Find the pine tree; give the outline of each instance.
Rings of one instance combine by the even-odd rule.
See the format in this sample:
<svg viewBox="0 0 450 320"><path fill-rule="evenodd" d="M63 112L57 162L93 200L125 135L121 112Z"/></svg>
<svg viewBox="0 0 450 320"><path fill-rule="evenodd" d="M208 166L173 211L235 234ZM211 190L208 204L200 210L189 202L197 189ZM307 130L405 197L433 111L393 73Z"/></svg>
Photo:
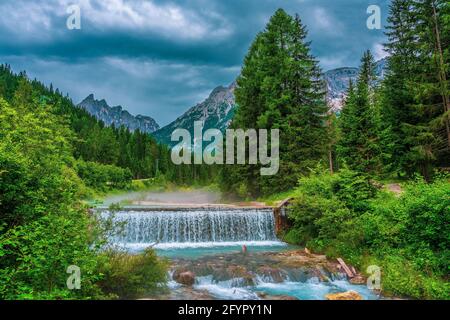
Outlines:
<svg viewBox="0 0 450 320"><path fill-rule="evenodd" d="M443 157L448 165L448 158L450 155L450 125L449 120L450 113L449 86L448 82L449 62L448 46L450 45L449 22L450 4L444 0L415 0L415 9L417 20L417 30L419 49L419 55L423 70L419 75L417 87L415 86L419 104L421 107L426 109L426 114L430 119L430 127L434 136L433 153L438 159ZM446 52L443 48L447 48Z"/></svg>
<svg viewBox="0 0 450 320"><path fill-rule="evenodd" d="M417 115L413 108L414 101L414 97L409 87L418 68L417 53L417 47L415 43L416 37L414 33L415 25L414 16L412 12L413 0L394 0L391 5L388 20L387 32L388 42L385 46L386 50L390 55L388 59L388 70L382 88L381 100L382 136L383 134L382 147L385 155L384 162L386 171L399 173L403 171L412 171L411 168L410 158L408 154L411 147L408 137L407 125L413 125L418 123Z"/></svg>
<svg viewBox="0 0 450 320"><path fill-rule="evenodd" d="M233 123L233 128L280 129L280 170L278 175L270 177L260 177L259 168L252 166L235 166L236 168L225 168L227 181L230 177L237 179L231 182L235 188L247 189L249 193L268 193L286 189L296 185L299 174L308 172L308 168L316 165L318 161L326 159L328 151L327 110L325 99L324 85L318 63L310 53L309 43L305 41L307 32L298 15L293 18L280 8L271 18L265 30L256 37L245 59L242 72L237 82L236 99L238 107Z"/></svg>
<svg viewBox="0 0 450 320"><path fill-rule="evenodd" d="M448 2L437 0L395 0L391 3L386 48L390 54L388 62L388 72L383 84L381 103L381 116L383 127L383 144L386 156L385 161L386 167L389 171L404 172L411 174L419 170L426 179L430 178L431 164L437 160L445 166L448 161L449 126L448 119L448 50L444 45L449 43L448 28L448 19L445 14L449 9Z"/></svg>
<svg viewBox="0 0 450 320"><path fill-rule="evenodd" d="M355 89L351 83L348 93L348 96L345 102L339 122L341 134L341 138L338 144L338 153L341 159L352 169L364 173L375 173L379 172L379 158L380 156L378 127L375 104L375 86L376 82L375 67L375 61L370 51L366 51L362 57L360 71Z"/></svg>

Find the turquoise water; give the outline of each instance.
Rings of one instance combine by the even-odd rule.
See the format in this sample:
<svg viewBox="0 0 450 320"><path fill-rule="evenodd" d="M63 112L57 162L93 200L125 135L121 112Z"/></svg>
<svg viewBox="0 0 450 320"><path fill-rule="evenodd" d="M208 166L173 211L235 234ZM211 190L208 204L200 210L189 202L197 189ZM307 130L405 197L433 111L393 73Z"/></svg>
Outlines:
<svg viewBox="0 0 450 320"><path fill-rule="evenodd" d="M196 283L191 290L201 292L207 292L212 299L227 300L259 300L261 293L270 296L288 296L303 300L324 300L327 294L350 291L356 291L366 300L376 300L381 298L376 293L370 290L364 285L354 285L343 279L329 279L329 281L320 281L316 276L303 281L298 281L288 278L281 282L277 282L269 279L256 276L254 284L250 286L243 284L241 278L231 278L220 282L212 275L196 276ZM265 253L273 253L299 249L299 247L286 244L279 241L254 243L248 242L230 244L226 243L187 243L181 244L177 243L156 245L155 250L160 257L168 258L177 264L177 261L190 261L194 263L201 263L219 261L231 256L241 256L242 247L245 243L247 250L247 256L250 260L264 265L268 263L263 258ZM131 252L136 253L145 249L149 244L127 244L127 249ZM181 285L171 279L169 286L175 297L178 290L182 289ZM247 268L248 267L246 259L242 259L239 264ZM236 260L224 264L236 265ZM183 296L183 299L190 299L190 296Z"/></svg>
<svg viewBox="0 0 450 320"><path fill-rule="evenodd" d="M215 256L242 252L243 245L245 245L249 254L261 252L279 252L298 248L297 246L293 246L279 241L261 241L257 242L233 242L211 243L173 243L157 244L153 246L159 256L162 257L174 259L196 259L208 256ZM151 246L151 244L128 244L120 245L130 253L138 253Z"/></svg>
<svg viewBox="0 0 450 320"><path fill-rule="evenodd" d="M138 253L150 247L154 248L159 256L170 259L172 267L169 284L173 299L196 299L199 294L207 293L208 297L212 299L241 300L259 300L262 293L268 296L289 296L304 300L320 300L330 293L346 292L352 290L357 292L365 299L377 299L378 297L365 286L351 284L347 281L334 276L326 271L321 271L319 266L301 265L295 268L284 261L285 255L277 255L276 253L300 248L279 241L275 234L275 223L272 211L265 209L248 209L198 208L186 210L159 210L148 208L138 211L131 209L118 212L112 215L107 211L102 211L102 216L107 217L111 216L116 222L125 222L124 233L113 238L114 243L132 253ZM174 271L181 268L196 274L194 287L190 288L183 287L171 279ZM246 254L242 254L245 245Z"/></svg>
<svg viewBox="0 0 450 320"><path fill-rule="evenodd" d="M364 300L379 300L379 296L364 285L353 285L346 280L345 276L333 275L325 275L326 281L321 281L317 276L297 276L305 273L298 268L288 269L270 261L270 253L299 249L298 247L284 244L280 241L279 245L265 246L255 246L247 245L247 255L241 255L241 246L215 246L196 248L183 248L157 249L158 255L169 258L175 262L175 266L182 265L188 261L188 269L197 274L195 284L191 289L195 292L207 292L212 299L227 300L261 300L261 293L269 299L276 296L285 296L294 297L301 300L325 300L327 294L340 293L351 291L359 293ZM223 271L230 266L239 266L244 268L254 275L251 286L244 278L232 276ZM281 281L275 277L256 274L254 266L267 266L287 272ZM223 269L217 273L211 274L203 272L198 273L194 266L206 265L213 264ZM176 298L178 291L185 292L181 285L171 279L169 286ZM189 299L192 297L184 295L181 299Z"/></svg>
<svg viewBox="0 0 450 320"><path fill-rule="evenodd" d="M348 291L354 291L360 294L364 300L377 300L381 298L378 295L363 285L354 285L345 280L331 280L327 282L320 281L318 278L311 278L304 282L286 281L279 283L267 282L258 277L254 286L244 286L240 285L240 279L237 278L224 281L215 281L212 276L202 276L196 278L196 284L193 286L193 290L202 291L206 291L213 299L226 300L261 300L261 292L267 296L285 296L294 297L300 300L325 300L327 294L347 292ZM170 281L169 288L174 291L183 288L174 281Z"/></svg>
<svg viewBox="0 0 450 320"><path fill-rule="evenodd" d="M157 249L158 255L162 257L171 258L196 259L202 257L219 255L223 254L236 253L242 252L242 246L238 245L232 246L215 246L200 248L187 248L179 249L175 248L169 249ZM264 246L265 245L255 246L247 245L247 253L268 252L278 252L296 248L296 247L287 245L281 243L280 245Z"/></svg>
<svg viewBox="0 0 450 320"><path fill-rule="evenodd" d="M337 293L349 291L356 291L366 300L378 300L379 298L375 293L367 288L367 286L361 285L353 285L345 280L337 280L326 282L321 282L316 278L312 278L305 282L294 282L272 283L261 283L251 289L254 291L261 291L269 295L285 295L295 297L301 300L324 300L326 295L332 293Z"/></svg>

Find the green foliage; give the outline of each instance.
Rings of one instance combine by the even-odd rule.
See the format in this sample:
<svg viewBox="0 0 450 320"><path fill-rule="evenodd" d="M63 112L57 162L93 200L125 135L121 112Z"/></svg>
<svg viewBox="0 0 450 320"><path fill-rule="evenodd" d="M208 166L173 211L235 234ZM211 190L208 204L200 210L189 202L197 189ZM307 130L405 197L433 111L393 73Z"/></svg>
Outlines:
<svg viewBox="0 0 450 320"><path fill-rule="evenodd" d="M0 96L0 299L81 299L104 298L112 292L103 292L99 284L103 277L105 258L99 254L112 227L98 221L80 202L80 197L86 190L85 182L93 188L122 187L131 183L131 171L111 165L103 165L74 159L74 145L77 139L65 117L59 114L61 106L41 94L43 89L37 82L31 82L22 74L15 76L3 65L0 69L0 78L8 80L0 82L3 86L1 92L9 101ZM157 280L163 269L156 257L147 253L135 259L142 259L135 268L129 270L132 277L141 275L148 282L144 285L150 288L152 280ZM67 286L68 273L67 268L73 265L81 269L81 290L69 290ZM56 92L53 98L62 98ZM151 270L155 271L154 278L151 278Z"/></svg>
<svg viewBox="0 0 450 320"><path fill-rule="evenodd" d="M244 182L249 194L267 194L286 190L294 186L299 174L306 171L324 157L327 145L326 108L324 88L317 61L310 53L309 44L306 40L307 32L298 16L292 17L280 8L271 18L264 31L258 34L247 54L235 93L238 106L232 125L235 129L280 129L280 169L278 175L267 177L261 177L259 169L255 166L224 166L222 173L222 181L225 191L235 192L241 190Z"/></svg>
<svg viewBox="0 0 450 320"><path fill-rule="evenodd" d="M391 3L387 30L388 42L385 47L389 53L387 74L382 87L380 97L380 106L382 138L383 162L385 171L401 174L405 173L410 177L419 171L427 180L431 180L432 164L447 167L449 166L450 152L450 144L448 104L449 88L448 84L449 58L449 48L448 16L450 8L448 1L442 0L431 1L427 0L395 0Z"/></svg>
<svg viewBox="0 0 450 320"><path fill-rule="evenodd" d="M362 59L361 64L360 73L356 84L356 88L350 83L348 94L339 121L339 128L342 134L337 144L337 151L341 161L342 161L350 168L366 174L373 174L379 171L380 160L378 122L375 100L375 61L370 51L366 51Z"/></svg>
<svg viewBox="0 0 450 320"><path fill-rule="evenodd" d="M96 267L95 250L89 250L89 246L96 246L87 228L93 223L86 213L85 209L76 204L82 182L71 167L73 160L70 147L71 133L60 119L52 114L52 107L35 101L27 96L30 92L30 86L24 80L16 93L14 109L4 100L0 98L0 173L0 222L3 227L0 233L0 297L8 299L21 298L61 298L92 297L98 293L94 284L98 277L94 271ZM83 290L69 291L66 286L67 275L66 270L69 265L78 265L83 271Z"/></svg>
<svg viewBox="0 0 450 320"><path fill-rule="evenodd" d="M113 296L114 295L121 299L129 299L138 298L147 295L151 295L164 289L164 284L167 277L167 263L160 260L152 249L147 249L143 254L137 255L132 255L118 251L111 251L104 253L105 261L100 267L100 271L104 276L102 280L99 284L102 289L102 291Z"/></svg>
<svg viewBox="0 0 450 320"><path fill-rule="evenodd" d="M128 169L124 169L111 165L104 165L93 162L86 162L79 159L76 164L76 170L79 176L88 186L101 191L105 191L109 189L126 189L130 187L132 182L132 172Z"/></svg>
<svg viewBox="0 0 450 320"><path fill-rule="evenodd" d="M448 281L439 277L424 274L422 270L418 269L410 259L393 252L392 254L386 254L379 258L373 258L369 261L364 262L361 266L366 267L370 265L375 265L382 266L382 288L391 294L394 295L419 299L433 299L446 300L450 299L450 285Z"/></svg>
<svg viewBox="0 0 450 320"><path fill-rule="evenodd" d="M447 178L441 178L430 184L419 180L404 186L404 192L399 196L385 192L377 191L369 184L364 176L348 170L343 170L338 174L333 175L316 173L307 178L302 178L296 191L297 197L289 212L293 226L285 238L324 252L332 256L342 256L360 267L376 264L383 268L383 288L388 292L420 298L450 298L449 287L445 279L449 275L450 247L450 185Z"/></svg>
<svg viewBox="0 0 450 320"><path fill-rule="evenodd" d="M92 241L91 236L88 232L88 227L92 223L86 215L84 210L73 210L60 214L53 214L42 217L28 224L11 229L0 237L0 254L2 261L0 265L0 297L4 299L45 299L94 298L102 294L95 284L100 278L100 274L96 271L97 265L96 250L88 248ZM69 275L65 272L70 265L76 265L81 269L82 281L81 290L68 290L66 284Z"/></svg>

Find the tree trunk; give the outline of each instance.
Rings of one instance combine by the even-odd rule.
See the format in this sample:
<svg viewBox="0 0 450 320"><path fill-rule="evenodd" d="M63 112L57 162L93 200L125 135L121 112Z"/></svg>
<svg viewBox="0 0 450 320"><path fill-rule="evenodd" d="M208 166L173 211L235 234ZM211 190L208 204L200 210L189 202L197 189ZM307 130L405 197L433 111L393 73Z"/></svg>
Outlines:
<svg viewBox="0 0 450 320"><path fill-rule="evenodd" d="M439 58L437 62L438 66L440 87L441 87L441 92L444 108L444 113L449 112L450 108L447 86L447 82L445 70L444 65L444 61L441 42L440 35L439 27L437 17L436 7L434 2L432 2L433 16L434 27L436 43L436 52ZM447 145L450 149L450 128L448 116L446 116L445 122L447 137Z"/></svg>
<svg viewBox="0 0 450 320"><path fill-rule="evenodd" d="M334 168L333 159L333 155L331 147L330 146L329 153L329 159L330 173L333 174L334 174Z"/></svg>

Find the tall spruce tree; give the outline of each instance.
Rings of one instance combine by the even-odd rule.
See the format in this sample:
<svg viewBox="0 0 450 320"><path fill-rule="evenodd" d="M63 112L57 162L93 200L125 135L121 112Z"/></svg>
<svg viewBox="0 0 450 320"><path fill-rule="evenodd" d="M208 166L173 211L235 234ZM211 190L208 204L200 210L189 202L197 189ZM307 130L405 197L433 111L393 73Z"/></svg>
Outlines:
<svg viewBox="0 0 450 320"><path fill-rule="evenodd" d="M450 8L449 2L445 0L415 0L415 8L419 49L419 56L423 71L418 74L419 75L415 93L418 98L417 105L424 110L424 117L428 118L431 131L434 138L431 145L433 156L442 164L449 165L450 149L450 128L449 117L450 109L448 75L449 69L449 53L448 48L450 40L449 18Z"/></svg>
<svg viewBox="0 0 450 320"><path fill-rule="evenodd" d="M414 172L415 166L409 153L413 142L408 138L410 133L409 126L418 124L419 118L414 108L414 96L410 87L419 67L417 59L417 49L415 31L415 19L412 11L413 5L413 0L394 0L391 5L386 34L389 42L384 47L389 54L388 63L388 70L381 91L382 146L385 156L383 160L387 172Z"/></svg>
<svg viewBox="0 0 450 320"><path fill-rule="evenodd" d="M351 84L348 92L348 96L345 102L339 122L341 137L337 147L338 154L348 167L362 173L377 173L380 167L379 160L380 155L378 125L375 104L375 88L376 84L375 63L373 56L370 51L366 51L362 57L360 71L357 82L355 87Z"/></svg>
<svg viewBox="0 0 450 320"><path fill-rule="evenodd" d="M326 160L328 142L327 137L327 110L325 99L324 85L318 63L310 52L309 44L306 40L307 32L298 15L293 18L280 8L271 18L265 30L257 36L245 59L242 72L237 82L236 97L238 106L232 127L246 129L251 128L280 129L280 169L277 175L269 177L261 177L258 168L254 166L247 166L236 168L226 168L224 171L227 176L230 183L229 188L236 190L240 185L251 194L276 192L293 187L297 182L299 174L305 173L320 160ZM228 178L233 176L233 182Z"/></svg>
<svg viewBox="0 0 450 320"><path fill-rule="evenodd" d="M448 2L439 0L394 0L391 4L387 30L388 42L385 49L391 54L388 60L388 72L383 84L381 103L381 116L383 127L383 136L382 145L386 153L385 164L388 171L405 172L409 174L419 171L426 179L430 179L431 165L437 159L441 165L448 166L449 149L448 96L448 57L449 27L448 18L449 6Z"/></svg>

